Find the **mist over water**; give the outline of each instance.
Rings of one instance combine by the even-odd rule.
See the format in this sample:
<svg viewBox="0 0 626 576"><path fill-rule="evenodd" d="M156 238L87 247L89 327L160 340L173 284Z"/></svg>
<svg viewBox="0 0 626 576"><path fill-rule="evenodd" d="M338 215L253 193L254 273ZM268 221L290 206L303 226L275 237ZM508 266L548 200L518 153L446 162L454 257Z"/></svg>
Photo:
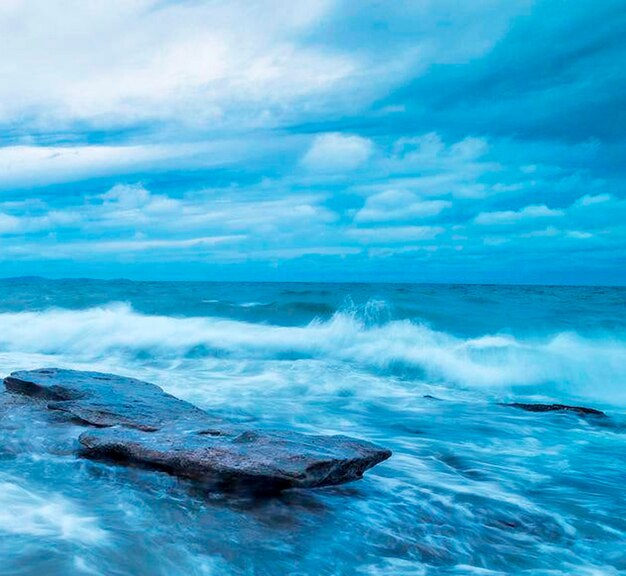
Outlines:
<svg viewBox="0 0 626 576"><path fill-rule="evenodd" d="M107 371L148 380L210 411L261 428L287 428L307 433L343 433L374 441L393 450L394 456L359 482L337 488L289 493L265 500L200 492L195 485L158 473L112 467L46 451L48 432L0 414L0 540L1 574L620 574L626 567L623 485L626 475L626 289L606 288L305 284L140 283L124 281L49 281L25 279L0 282L0 364L1 372L50 366ZM499 405L515 401L577 403L607 411L609 418L600 422L567 414L534 414Z"/></svg>

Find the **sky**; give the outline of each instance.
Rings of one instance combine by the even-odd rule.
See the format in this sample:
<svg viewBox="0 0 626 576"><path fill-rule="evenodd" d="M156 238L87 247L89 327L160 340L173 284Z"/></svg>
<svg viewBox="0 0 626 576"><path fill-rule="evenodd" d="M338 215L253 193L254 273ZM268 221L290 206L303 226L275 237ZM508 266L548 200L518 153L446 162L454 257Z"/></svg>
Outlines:
<svg viewBox="0 0 626 576"><path fill-rule="evenodd" d="M195 280L449 282L461 283L626 284L626 8L623 0L227 0L1 0L0 17L0 275Z"/></svg>

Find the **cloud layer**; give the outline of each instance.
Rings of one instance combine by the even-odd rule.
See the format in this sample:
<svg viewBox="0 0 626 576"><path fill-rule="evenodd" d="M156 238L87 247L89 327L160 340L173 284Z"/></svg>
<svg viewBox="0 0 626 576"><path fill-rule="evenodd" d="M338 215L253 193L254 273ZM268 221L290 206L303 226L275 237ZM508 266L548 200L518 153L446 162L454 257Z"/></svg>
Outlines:
<svg viewBox="0 0 626 576"><path fill-rule="evenodd" d="M626 16L618 1L582 1L563 7L547 0L479 1L466 8L451 0L359 4L329 0L231 2L142 0L99 2L6 0L0 7L0 31L5 49L0 56L0 274L85 275L139 277L503 282L626 283L626 122L623 92Z"/></svg>

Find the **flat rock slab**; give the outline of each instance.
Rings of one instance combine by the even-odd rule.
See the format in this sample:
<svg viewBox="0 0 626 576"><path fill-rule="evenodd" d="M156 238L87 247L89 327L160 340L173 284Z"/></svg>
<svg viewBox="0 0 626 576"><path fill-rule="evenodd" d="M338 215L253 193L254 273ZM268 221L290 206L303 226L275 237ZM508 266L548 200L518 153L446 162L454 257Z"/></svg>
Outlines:
<svg viewBox="0 0 626 576"><path fill-rule="evenodd" d="M524 403L509 403L504 405L520 409L531 412L543 413L544 412L569 412L584 416L589 416L606 417L605 413L599 410L581 406L574 406L559 404Z"/></svg>
<svg viewBox="0 0 626 576"><path fill-rule="evenodd" d="M391 453L372 444L343 436L314 436L281 431L245 431L237 433L220 434L216 429L182 434L166 429L150 434L118 428L85 432L80 437L84 456L163 470L172 474L198 480L223 487L243 486L266 490L279 490L289 488L308 488L338 484L361 478L366 470L389 457Z"/></svg>
<svg viewBox="0 0 626 576"><path fill-rule="evenodd" d="M250 430L214 417L193 405L168 394L156 385L133 379L109 374L53 369L15 372L4 380L8 392L31 397L51 410L64 412L80 423L98 428L83 433L79 438L82 456L166 471L172 474L227 488L245 486L267 490L316 487L339 484L360 479L365 471L390 457L390 451L370 443L343 436L315 436L286 431L271 432Z"/></svg>
<svg viewBox="0 0 626 576"><path fill-rule="evenodd" d="M156 385L131 378L109 374L58 369L54 368L14 372L4 380L7 390L47 401L47 407L52 410L63 411L88 424L100 427L106 427L118 425L148 431L155 431L172 422L189 421L199 425L217 421L205 412L193 405L168 394Z"/></svg>

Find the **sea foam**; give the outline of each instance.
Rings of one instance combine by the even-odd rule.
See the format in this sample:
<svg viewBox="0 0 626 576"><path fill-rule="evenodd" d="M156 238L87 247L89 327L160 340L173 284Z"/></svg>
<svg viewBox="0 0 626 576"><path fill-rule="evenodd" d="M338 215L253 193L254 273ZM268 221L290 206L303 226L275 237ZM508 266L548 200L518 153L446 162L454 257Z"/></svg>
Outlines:
<svg viewBox="0 0 626 576"><path fill-rule="evenodd" d="M253 323L213 317L180 317L140 314L124 303L112 303L105 306L79 310L51 309L35 312L0 313L0 353L38 354L84 362L96 362L116 355L131 363L147 358L215 358L277 360L313 359L346 363L361 370L463 387L528 387L530 394L536 389L543 393L555 391L614 405L626 405L626 376L623 368L626 355L626 341L614 337L589 337L572 332L555 332L533 337L519 337L512 334L490 334L468 338L433 329L425 324L407 320L392 320L372 324L352 312L338 312L326 321L314 321L304 326L283 326Z"/></svg>
<svg viewBox="0 0 626 576"><path fill-rule="evenodd" d="M23 480L9 479L2 475L0 479L0 533L45 538L50 538L88 544L93 544L105 541L107 537L107 533L99 527L96 519L90 515L86 515L72 502L59 494L51 493L49 489L36 491L23 486Z"/></svg>

